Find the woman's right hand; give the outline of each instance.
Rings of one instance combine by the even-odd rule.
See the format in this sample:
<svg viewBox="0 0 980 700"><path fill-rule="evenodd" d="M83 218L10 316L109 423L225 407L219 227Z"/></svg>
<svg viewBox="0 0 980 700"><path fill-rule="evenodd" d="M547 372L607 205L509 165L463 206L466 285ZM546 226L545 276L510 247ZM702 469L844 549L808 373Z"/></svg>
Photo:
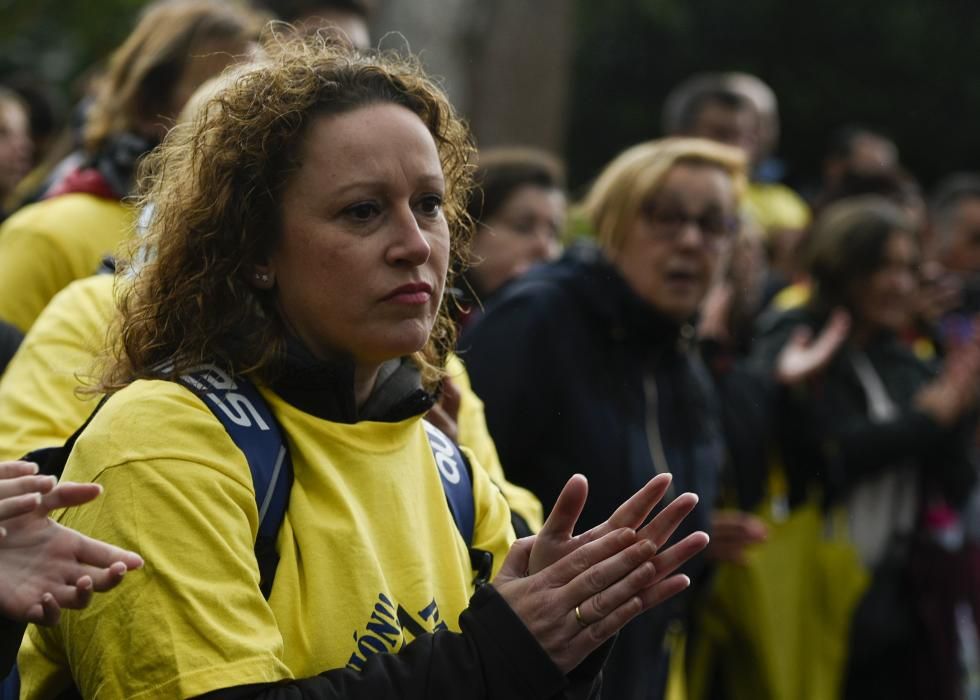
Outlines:
<svg viewBox="0 0 980 700"><path fill-rule="evenodd" d="M777 356L775 372L776 381L785 386L791 386L802 383L825 369L837 351L847 338L850 330L850 315L841 309L836 309L815 339L810 329L802 326L794 331L789 340Z"/></svg>
<svg viewBox="0 0 980 700"><path fill-rule="evenodd" d="M587 486L584 477L576 474L567 484L539 535L516 542L493 584L556 664L566 674L626 624L630 619L687 588L689 578L671 573L706 546L709 537L703 532L695 532L670 548L659 550L697 502L696 496L687 493L677 498L637 533L637 529L662 496L670 480L669 474L656 477L618 509L607 522L576 537L570 536L586 499Z"/></svg>
<svg viewBox="0 0 980 700"><path fill-rule="evenodd" d="M918 409L928 414L941 426L950 427L977 404L980 387L980 339L975 338L960 346L952 348L944 363L943 370L939 376L920 390L915 399L915 404Z"/></svg>
<svg viewBox="0 0 980 700"><path fill-rule="evenodd" d="M47 625L57 624L62 608L85 608L95 592L108 591L120 583L126 571L142 566L143 560L136 554L88 537L54 522L48 515L53 510L81 505L95 499L103 490L96 484L57 483L52 476L37 476L37 465L23 462L0 462L0 572L0 615L9 619Z"/></svg>

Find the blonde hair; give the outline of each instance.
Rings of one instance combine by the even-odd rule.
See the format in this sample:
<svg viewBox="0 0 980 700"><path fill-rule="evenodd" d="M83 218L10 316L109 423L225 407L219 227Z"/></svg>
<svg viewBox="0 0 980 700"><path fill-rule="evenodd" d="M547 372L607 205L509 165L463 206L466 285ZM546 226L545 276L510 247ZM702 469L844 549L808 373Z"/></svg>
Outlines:
<svg viewBox="0 0 980 700"><path fill-rule="evenodd" d="M188 61L205 41L222 40L247 42L258 38L266 17L241 5L225 0L158 0L145 10L136 26L120 47L111 55L105 75L99 79L84 133L85 148L90 153L97 152L109 136L135 130L140 123L166 114L173 91Z"/></svg>
<svg viewBox="0 0 980 700"><path fill-rule="evenodd" d="M207 101L189 124L177 125L141 165L140 205L153 208L144 234L152 253L145 267L132 267L133 287L120 301L118 344L115 359L104 374L102 390L115 391L136 378L163 376L162 364L178 374L200 363L213 362L235 375L253 372L266 379L284 354L288 332L276 306L275 293L253 288L247 274L271 252L279 235L282 191L297 162L310 123L319 116L345 113L371 104L390 103L406 107L420 118L435 140L446 182L444 211L450 231L450 269L459 269L467 255L471 226L465 208L471 184L473 147L468 131L444 95L424 74L416 61L391 54L365 55L341 45L329 45L321 35L270 44L264 59L238 72ZM448 312L449 294L445 298L426 346L414 356L426 388L432 391L442 377L446 358L455 344L455 327Z"/></svg>
<svg viewBox="0 0 980 700"><path fill-rule="evenodd" d="M739 199L746 188L746 164L744 155L740 149L704 139L690 138L668 138L638 144L621 153L600 173L581 206L580 213L588 223L603 249L609 254L620 250L628 228L644 204L658 190L669 170L679 163L693 163L717 166L733 179L736 195Z"/></svg>

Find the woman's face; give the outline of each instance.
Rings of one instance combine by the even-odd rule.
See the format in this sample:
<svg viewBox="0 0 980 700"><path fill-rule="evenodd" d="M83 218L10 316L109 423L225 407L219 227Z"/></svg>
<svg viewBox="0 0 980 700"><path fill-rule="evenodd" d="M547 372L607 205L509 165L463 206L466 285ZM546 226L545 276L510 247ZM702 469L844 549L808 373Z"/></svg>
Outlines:
<svg viewBox="0 0 980 700"><path fill-rule="evenodd" d="M728 248L735 229L735 199L733 183L727 172L713 165L679 163L669 170L658 190L644 203L627 232L620 249L613 254L613 261L634 292L662 313L679 322L685 321L696 313L713 279L719 260Z"/></svg>
<svg viewBox="0 0 980 700"><path fill-rule="evenodd" d="M509 281L524 274L533 265L555 259L561 252L560 236L564 227L566 208L565 196L560 190L528 184L515 189L492 216L488 217L478 229L472 248L478 262L471 274L481 292L490 294Z"/></svg>
<svg viewBox="0 0 980 700"><path fill-rule="evenodd" d="M901 332L911 320L912 303L917 287L916 266L918 262L918 255L911 235L896 231L889 238L885 246L881 263L878 269L854 284L851 295L856 324L873 331L885 330L893 332Z"/></svg>
<svg viewBox="0 0 980 700"><path fill-rule="evenodd" d="M31 166L32 144L29 127L28 116L20 104L12 101L0 100L0 198L6 196L28 172Z"/></svg>
<svg viewBox="0 0 980 700"><path fill-rule="evenodd" d="M242 61L253 49L251 42L239 39L221 39L213 38L196 42L188 55L181 72L173 87L161 114L154 114L142 120L141 131L148 137L161 140L178 119L189 100L200 87L209 80L221 74L223 70Z"/></svg>
<svg viewBox="0 0 980 700"><path fill-rule="evenodd" d="M314 118L302 145L300 169L293 173L281 197L281 235L267 265L274 279L279 309L288 326L315 356L324 359L339 353L351 357L361 369L420 350L425 345L439 309L448 267L450 234L442 206L445 184L439 156L433 138L421 120L408 109L394 104L375 104L341 114Z"/></svg>

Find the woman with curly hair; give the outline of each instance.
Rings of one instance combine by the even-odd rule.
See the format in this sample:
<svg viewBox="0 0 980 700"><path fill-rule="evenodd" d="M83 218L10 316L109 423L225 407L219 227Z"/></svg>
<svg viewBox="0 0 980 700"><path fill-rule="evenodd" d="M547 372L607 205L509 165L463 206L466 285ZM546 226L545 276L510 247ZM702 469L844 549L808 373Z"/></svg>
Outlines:
<svg viewBox="0 0 980 700"><path fill-rule="evenodd" d="M364 56L314 40L282 44L213 97L189 126L176 128L146 163L142 203L154 205L146 226L150 260L134 267L120 306L117 350L100 387L111 395L75 442L65 476L106 487L99 509L64 513L61 523L142 553L146 566L129 574L110 605L97 602L51 629L30 628L20 659L24 697L56 697L73 687L84 697L346 698L409 697L532 698L595 695L607 642L628 619L687 587L688 578L671 572L707 544L702 532L661 551L662 545L698 500L691 493L679 497L647 525L639 528L667 489L669 477L651 480L597 528L571 536L588 489L582 476L572 478L538 537L514 542L506 504L477 463L468 470L472 533L464 537L446 482L445 444L421 418L434 403L455 332L443 295L448 270L466 258L470 139L442 93L410 62L389 56ZM293 480L270 557L258 554L268 500L259 501L248 457L213 407L215 391L249 385L256 394L224 393L223 409L240 425L279 425Z"/></svg>

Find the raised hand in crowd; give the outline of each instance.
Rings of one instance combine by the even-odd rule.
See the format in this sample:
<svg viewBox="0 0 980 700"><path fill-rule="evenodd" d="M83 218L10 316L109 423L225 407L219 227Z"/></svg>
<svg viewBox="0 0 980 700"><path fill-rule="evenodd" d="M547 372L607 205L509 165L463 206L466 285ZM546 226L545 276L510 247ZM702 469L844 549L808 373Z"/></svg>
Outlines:
<svg viewBox="0 0 980 700"><path fill-rule="evenodd" d="M920 390L915 399L915 407L928 414L939 424L944 427L951 427L961 419L965 414L976 406L980 397L980 336L975 336L964 343L950 348L939 376Z"/></svg>
<svg viewBox="0 0 980 700"><path fill-rule="evenodd" d="M62 608L86 608L94 593L110 590L120 583L126 571L141 567L143 562L139 555L90 538L54 522L48 514L55 509L77 506L93 501L103 490L98 484L56 483L54 477L37 475L37 465L25 462L0 462L0 572L0 615L11 620L48 625L57 624Z"/></svg>
<svg viewBox="0 0 980 700"><path fill-rule="evenodd" d="M714 561L736 564L744 564L746 549L752 545L764 542L768 537L768 529L763 519L742 510L713 510L711 525L711 542L705 553Z"/></svg>
<svg viewBox="0 0 980 700"><path fill-rule="evenodd" d="M814 339L809 328L801 327L795 331L776 358L775 376L778 382L787 386L801 383L823 370L846 339L850 330L850 316L846 311L839 309L833 312L818 336Z"/></svg>
<svg viewBox="0 0 980 700"><path fill-rule="evenodd" d="M702 305L698 322L698 337L702 339L708 339L723 343L731 341L730 317L735 297L735 290L730 282L721 282L713 285L709 290Z"/></svg>
<svg viewBox="0 0 980 700"><path fill-rule="evenodd" d="M959 307L962 301L962 293L961 284L955 275L949 274L937 261L930 261L922 266L917 293L912 300L914 307L914 319L930 325L934 325L940 322L942 318Z"/></svg>

